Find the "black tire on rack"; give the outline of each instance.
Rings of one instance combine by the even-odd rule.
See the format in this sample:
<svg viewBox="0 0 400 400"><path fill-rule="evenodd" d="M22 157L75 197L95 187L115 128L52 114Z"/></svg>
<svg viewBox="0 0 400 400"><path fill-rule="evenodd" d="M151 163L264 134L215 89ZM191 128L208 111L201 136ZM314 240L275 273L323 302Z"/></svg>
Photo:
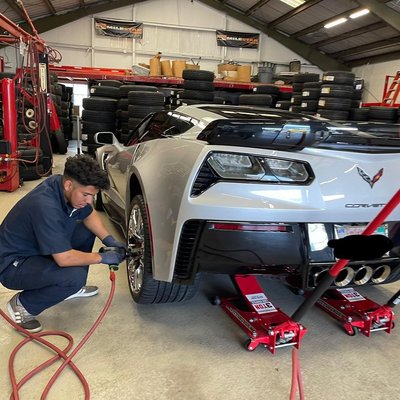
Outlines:
<svg viewBox="0 0 400 400"><path fill-rule="evenodd" d="M299 113L301 113L303 111L301 107L301 105L291 105L289 109L290 112Z"/></svg>
<svg viewBox="0 0 400 400"><path fill-rule="evenodd" d="M361 103L360 101L356 100L352 100L351 103L351 108L356 108L360 107Z"/></svg>
<svg viewBox="0 0 400 400"><path fill-rule="evenodd" d="M275 108L281 108L279 109L289 110L289 109L291 105L291 101L285 100L281 100L276 103Z"/></svg>
<svg viewBox="0 0 400 400"><path fill-rule="evenodd" d="M92 110L88 110L84 109L82 112L82 121L88 121L102 123L114 123L116 116L115 117L115 112L111 111L104 111L101 113L97 112L99 111Z"/></svg>
<svg viewBox="0 0 400 400"><path fill-rule="evenodd" d="M278 100L280 101L284 101L289 100L289 102L292 96L292 92L286 92L280 91L278 95Z"/></svg>
<svg viewBox="0 0 400 400"><path fill-rule="evenodd" d="M195 100L199 100L205 102L213 102L214 96L214 92L209 91L205 91L187 90L185 89L182 94L183 98Z"/></svg>
<svg viewBox="0 0 400 400"><path fill-rule="evenodd" d="M135 105L129 112L130 118L128 119L135 118L142 119L146 117L150 113L164 110L164 107L160 106L156 107L143 106Z"/></svg>
<svg viewBox="0 0 400 400"><path fill-rule="evenodd" d="M101 86L106 86L115 87L119 88L123 84L121 81L115 80L98 80L100 81L96 81L96 85Z"/></svg>
<svg viewBox="0 0 400 400"><path fill-rule="evenodd" d="M21 160L24 160L32 162L34 161L40 164L42 160L43 151L39 148L38 148L31 146L19 146L18 149L18 158ZM27 163L26 165L33 165L28 163ZM19 162L23 163L23 161Z"/></svg>
<svg viewBox="0 0 400 400"><path fill-rule="evenodd" d="M24 181L29 181L41 179L45 174L44 168L43 164L36 164L38 165L30 164L23 164L19 163L19 174L20 178Z"/></svg>
<svg viewBox="0 0 400 400"><path fill-rule="evenodd" d="M107 123L109 124L103 123L99 123L88 121L82 121L82 134L93 134L99 132L105 131L110 132L114 132L115 128L115 124L113 123Z"/></svg>
<svg viewBox="0 0 400 400"><path fill-rule="evenodd" d="M292 84L293 92L302 92L304 84L302 83L294 83Z"/></svg>
<svg viewBox="0 0 400 400"><path fill-rule="evenodd" d="M320 95L320 88L303 88L302 94L302 98L305 99L310 100L314 100L319 99Z"/></svg>
<svg viewBox="0 0 400 400"><path fill-rule="evenodd" d="M363 90L360 90L354 89L352 99L355 100L361 100L362 98Z"/></svg>
<svg viewBox="0 0 400 400"><path fill-rule="evenodd" d="M214 79L214 73L209 71L201 70L190 70L186 69L182 71L182 76L184 80L188 80L207 81L213 81Z"/></svg>
<svg viewBox="0 0 400 400"><path fill-rule="evenodd" d="M128 111L124 110L118 110L119 112L119 117L118 117L121 122L123 121L127 121L129 118L129 108Z"/></svg>
<svg viewBox="0 0 400 400"><path fill-rule="evenodd" d="M84 109L86 110L107 111L112 111L114 112L117 108L118 100L109 98L99 97L90 97L88 98L84 98L82 104Z"/></svg>
<svg viewBox="0 0 400 400"><path fill-rule="evenodd" d="M123 97L125 98L120 98L118 101L118 109L124 110L127 111L128 109L129 102L127 97Z"/></svg>
<svg viewBox="0 0 400 400"><path fill-rule="evenodd" d="M348 98L352 99L354 90L352 86L350 85L345 85L327 84L323 84L321 87L321 92L320 92L322 97L329 97L344 98Z"/></svg>
<svg viewBox="0 0 400 400"><path fill-rule="evenodd" d="M184 80L183 84L183 88L189 90L212 91L214 91L214 82L212 81L189 80Z"/></svg>
<svg viewBox="0 0 400 400"><path fill-rule="evenodd" d="M365 108L351 108L350 111L349 116L349 120L354 121L368 121L369 119L369 108L367 107L363 107Z"/></svg>
<svg viewBox="0 0 400 400"><path fill-rule="evenodd" d="M267 107L271 105L272 101L272 96L267 94L244 94L239 96L239 104L242 105L257 105Z"/></svg>
<svg viewBox="0 0 400 400"><path fill-rule="evenodd" d="M119 99L120 97L120 93L119 88L110 86L92 86L90 89L90 96L97 97L106 97L115 99Z"/></svg>
<svg viewBox="0 0 400 400"><path fill-rule="evenodd" d="M375 106L374 106L369 108L369 120L376 120L381 121L396 122L398 115L398 109L397 107Z"/></svg>
<svg viewBox="0 0 400 400"><path fill-rule="evenodd" d="M292 105L296 105L300 106L301 104L302 98L303 98L301 94L297 94L299 95L292 95L291 99L291 103Z"/></svg>
<svg viewBox="0 0 400 400"><path fill-rule="evenodd" d="M301 105L302 112L307 111L316 111L318 108L318 100L309 100L303 99Z"/></svg>
<svg viewBox="0 0 400 400"><path fill-rule="evenodd" d="M343 111L327 109L317 109L317 114L321 117L333 120L337 120L342 121L347 119L349 115L349 111Z"/></svg>
<svg viewBox="0 0 400 400"><path fill-rule="evenodd" d="M64 133L60 130L56 130L51 136L51 140L53 149L53 152L56 152L60 154L66 154L68 150L68 144L65 138L65 137Z"/></svg>
<svg viewBox="0 0 400 400"><path fill-rule="evenodd" d="M156 106L163 106L165 102L165 98L163 94L163 93L158 92L136 91L130 91L128 94L128 98L129 104L139 105L143 105L143 106L147 105Z"/></svg>
<svg viewBox="0 0 400 400"><path fill-rule="evenodd" d="M313 73L301 73L293 76L293 82L296 83L301 83L310 82L319 81L319 74Z"/></svg>
<svg viewBox="0 0 400 400"><path fill-rule="evenodd" d="M120 97L124 98L128 97L128 93L131 91L140 91L153 92L157 92L158 90L159 89L155 86L143 85L123 85L119 87Z"/></svg>
<svg viewBox="0 0 400 400"><path fill-rule="evenodd" d="M273 85L258 85L260 86L255 86L253 90L253 93L259 94L263 94L278 95L280 91L278 87Z"/></svg>
<svg viewBox="0 0 400 400"><path fill-rule="evenodd" d="M303 89L308 88L306 89L311 88L320 88L323 82L321 81L314 81L310 82L304 82L303 87Z"/></svg>
<svg viewBox="0 0 400 400"><path fill-rule="evenodd" d="M347 111L350 109L351 105L351 98L346 98L326 97L320 97L319 101L318 102L318 107L321 109L325 109L341 111Z"/></svg>
<svg viewBox="0 0 400 400"><path fill-rule="evenodd" d="M346 85L353 85L354 83L355 78L355 74L351 72L343 71L326 71L323 75L321 80L325 83L330 83Z"/></svg>

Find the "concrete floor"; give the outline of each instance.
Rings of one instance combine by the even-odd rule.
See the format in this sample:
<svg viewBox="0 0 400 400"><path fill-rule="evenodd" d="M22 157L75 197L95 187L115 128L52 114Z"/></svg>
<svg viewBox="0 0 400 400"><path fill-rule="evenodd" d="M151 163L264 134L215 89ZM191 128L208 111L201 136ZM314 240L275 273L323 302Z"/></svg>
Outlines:
<svg viewBox="0 0 400 400"><path fill-rule="evenodd" d="M188 303L180 304L138 306L131 300L124 267L117 272L116 295L109 311L99 328L74 360L89 382L92 400L124 399L137 400L229 400L255 399L280 400L289 398L291 379L291 348L279 349L275 356L261 346L251 353L242 347L247 337L225 314L219 307L210 305L210 296L231 292L232 286L228 277L205 275L198 295ZM338 323L315 307L301 322L309 329L303 340L299 354L307 400L375 400L398 399L400 395L399 367L400 345L399 328L394 329L391 335L378 331L370 339L360 334L354 338L346 335ZM89 283L100 286L100 295L87 299L76 299L62 303L42 313L39 319L46 330L64 330L71 334L77 344L94 322L105 304L109 291L108 269L103 265L93 265L90 270ZM21 340L21 336L0 317L0 399L7 399L11 391L7 369L7 360L12 350ZM302 298L295 295L278 282L261 278L260 282L273 302L290 316L302 302ZM84 399L83 391L78 379L66 369L49 394L48 399ZM30 343L18 356L16 362L16 373L19 378L49 356L49 352L38 345ZM43 389L55 370L55 366L41 373L20 390L20 399L38 400ZM0 192L0 222L16 201L41 181L25 182L25 184L14 193ZM360 292L379 302L384 302L400 288L400 282L383 286L363 288ZM0 285L0 306L3 310L13 292ZM62 172L65 156L56 155L54 173ZM121 232L103 216L111 232L122 239ZM58 338L49 339L63 347L65 341ZM68 154L75 154L76 150L72 145Z"/></svg>

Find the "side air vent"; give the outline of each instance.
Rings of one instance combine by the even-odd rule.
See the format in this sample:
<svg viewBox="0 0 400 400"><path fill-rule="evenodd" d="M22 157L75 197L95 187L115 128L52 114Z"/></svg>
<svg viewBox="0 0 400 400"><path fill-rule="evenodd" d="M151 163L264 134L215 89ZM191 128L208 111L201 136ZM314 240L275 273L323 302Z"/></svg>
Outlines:
<svg viewBox="0 0 400 400"><path fill-rule="evenodd" d="M174 279L181 279L185 280L190 278L192 274L193 262L193 258L195 251L197 242L201 231L202 221L198 220L190 220L185 223L182 230L178 247L177 255L175 265L174 275Z"/></svg>
<svg viewBox="0 0 400 400"><path fill-rule="evenodd" d="M191 192L191 196L197 196L199 195L206 190L213 184L218 180L218 178L213 171L212 171L207 162L205 162L201 168L197 176L192 188Z"/></svg>

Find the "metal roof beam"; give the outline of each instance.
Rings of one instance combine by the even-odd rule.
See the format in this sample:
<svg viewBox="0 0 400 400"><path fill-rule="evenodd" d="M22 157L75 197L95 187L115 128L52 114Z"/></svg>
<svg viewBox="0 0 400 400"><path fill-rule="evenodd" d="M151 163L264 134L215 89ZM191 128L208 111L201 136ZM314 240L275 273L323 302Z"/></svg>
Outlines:
<svg viewBox="0 0 400 400"><path fill-rule="evenodd" d="M34 21L34 25L38 33L42 33L59 27L66 24L73 22L81 18L102 12L118 8L127 6L146 1L147 0L118 0L114 1L110 1L106 3L91 5L87 5L83 8L78 9L73 11L58 15L54 15L37 19ZM29 25L26 23L19 24L23 29L27 31L31 31Z"/></svg>
<svg viewBox="0 0 400 400"><path fill-rule="evenodd" d="M274 20L269 23L268 22L268 27L273 27L291 18L313 6L321 2L323 0L311 0L307 1L303 4L293 9L289 12Z"/></svg>
<svg viewBox="0 0 400 400"><path fill-rule="evenodd" d="M382 54L374 56L366 57L354 60L348 61L348 65L352 68L359 66L363 66L367 64L371 64L390 61L394 60L398 60L400 57L400 51L394 51L396 52Z"/></svg>
<svg viewBox="0 0 400 400"><path fill-rule="evenodd" d="M45 4L46 4L50 11L53 15L57 13L56 9L54 7L50 1L51 0L44 0Z"/></svg>
<svg viewBox="0 0 400 400"><path fill-rule="evenodd" d="M398 31L400 32L400 22L399 13L384 4L376 0L356 0L359 4L367 8L374 14Z"/></svg>
<svg viewBox="0 0 400 400"><path fill-rule="evenodd" d="M6 0L6 2L10 7L14 11L24 20L25 20L25 17L20 7L16 4L15 0Z"/></svg>
<svg viewBox="0 0 400 400"><path fill-rule="evenodd" d="M318 66L323 70L349 70L350 68L344 64L334 59L327 55L323 54L317 50L312 48L308 45L290 37L255 20L247 16L242 12L236 9L227 6L216 0L198 0L201 2L217 10L221 11L234 18L266 34L300 56L306 59L311 63Z"/></svg>
<svg viewBox="0 0 400 400"><path fill-rule="evenodd" d="M319 48L326 45L352 37L360 35L379 29L386 27L387 25L386 23L382 21L383 22L379 22L372 24L356 29L347 32L336 36L332 37L316 42L311 45L314 47Z"/></svg>
<svg viewBox="0 0 400 400"><path fill-rule="evenodd" d="M260 8L269 2L271 0L261 0L259 1L247 10L245 11L245 15L249 16L250 15L252 14Z"/></svg>
<svg viewBox="0 0 400 400"><path fill-rule="evenodd" d="M341 58L339 57L344 57L348 55L351 55L361 53L368 51L375 50L382 48L383 48L394 45L398 45L400 41L400 36L396 36L389 39L387 39L355 47L334 53L330 53L331 56Z"/></svg>
<svg viewBox="0 0 400 400"><path fill-rule="evenodd" d="M362 10L363 8L358 7L347 11L329 18L313 25L300 31L296 32L291 35L292 38L298 38L298 37L306 35L312 32L314 32L324 27L325 24L332 21L343 17L347 17L352 13Z"/></svg>

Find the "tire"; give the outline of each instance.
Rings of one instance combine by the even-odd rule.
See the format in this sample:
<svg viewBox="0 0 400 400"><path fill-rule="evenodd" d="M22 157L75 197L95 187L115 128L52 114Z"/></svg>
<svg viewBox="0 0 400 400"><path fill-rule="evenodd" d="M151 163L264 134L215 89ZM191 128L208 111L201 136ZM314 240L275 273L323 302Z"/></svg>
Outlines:
<svg viewBox="0 0 400 400"><path fill-rule="evenodd" d="M214 92L208 91L187 90L185 89L182 94L182 97L187 99L198 100L205 102L210 102L212 103L214 99Z"/></svg>
<svg viewBox="0 0 400 400"><path fill-rule="evenodd" d="M44 169L43 164L33 165L35 164L25 164L20 162L19 165L19 174L20 178L24 181L30 181L39 179L45 176L45 172Z"/></svg>
<svg viewBox="0 0 400 400"><path fill-rule="evenodd" d="M272 102L272 96L267 94L252 94L246 95L248 94L244 94L239 96L239 104L242 105L253 105L266 106L270 106Z"/></svg>
<svg viewBox="0 0 400 400"><path fill-rule="evenodd" d="M304 84L302 83L293 83L292 86L293 92L302 92L303 90Z"/></svg>
<svg viewBox="0 0 400 400"><path fill-rule="evenodd" d="M318 102L318 108L342 111L348 110L347 111L351 108L351 98L344 98L324 97L320 97L320 98Z"/></svg>
<svg viewBox="0 0 400 400"><path fill-rule="evenodd" d="M279 92L278 96L278 100L280 101L284 101L289 100L289 102L292 96L292 93L290 92L286 92L280 91L282 92Z"/></svg>
<svg viewBox="0 0 400 400"><path fill-rule="evenodd" d="M121 99L122 98L127 98L130 91L138 91L157 92L158 88L154 86L142 85L121 85L119 89Z"/></svg>
<svg viewBox="0 0 400 400"><path fill-rule="evenodd" d="M82 134L94 134L98 132L105 131L109 131L114 132L115 128L115 124L114 123L110 124L103 123L99 123L88 121L83 121L82 124Z"/></svg>
<svg viewBox="0 0 400 400"><path fill-rule="evenodd" d="M100 113L94 110L83 110L82 113L82 120L84 121L88 121L100 123L114 123L116 117L115 112L111 111L107 112L107 111Z"/></svg>
<svg viewBox="0 0 400 400"><path fill-rule="evenodd" d="M292 105L296 105L300 106L302 101L303 97L300 93L299 95L292 95L291 99L291 103Z"/></svg>
<svg viewBox="0 0 400 400"><path fill-rule="evenodd" d="M120 88L118 87L122 86L122 82L117 80L100 80L95 83L99 86L104 86L115 87Z"/></svg>
<svg viewBox="0 0 400 400"><path fill-rule="evenodd" d="M132 91L128 93L128 101L130 105L141 105L146 106L144 105L155 106L163 106L165 102L164 94L157 92L136 91Z"/></svg>
<svg viewBox="0 0 400 400"><path fill-rule="evenodd" d="M395 122L397 119L398 108L394 107L378 106L374 106L370 107L369 115L369 119L372 120Z"/></svg>
<svg viewBox="0 0 400 400"><path fill-rule="evenodd" d="M105 111L115 111L117 108L118 100L109 98L97 97L91 97L89 98L84 98L82 104L84 109L88 110Z"/></svg>
<svg viewBox="0 0 400 400"><path fill-rule="evenodd" d="M316 88L321 88L323 82L321 81L317 81L313 82L305 82L303 85L303 89Z"/></svg>
<svg viewBox="0 0 400 400"><path fill-rule="evenodd" d="M354 85L355 75L354 73L343 71L328 71L323 74L322 81L328 83L340 84L345 85Z"/></svg>
<svg viewBox="0 0 400 400"><path fill-rule="evenodd" d="M132 255L127 260L127 273L130 292L133 299L136 303L143 304L168 303L185 301L191 299L196 293L198 289L200 280L198 273L192 285L184 285L159 281L155 280L152 275L152 261L150 239L150 231L145 202L142 195L137 195L132 199L128 224L128 247Z"/></svg>
<svg viewBox="0 0 400 400"><path fill-rule="evenodd" d="M369 108L365 107L366 108L352 108L350 109L349 120L354 121L368 121L369 119Z"/></svg>
<svg viewBox="0 0 400 400"><path fill-rule="evenodd" d="M145 106L141 106L135 105L137 106L132 106L129 111L129 117L131 118L142 119L146 117L150 113L164 110L164 107L160 106L158 106L152 107L147 105Z"/></svg>
<svg viewBox="0 0 400 400"><path fill-rule="evenodd" d="M127 97L125 98L120 98L118 101L118 109L120 109L125 111L129 110L128 109L129 102Z"/></svg>
<svg viewBox="0 0 400 400"><path fill-rule="evenodd" d="M333 120L337 120L341 121L343 120L347 120L349 115L349 111L338 111L326 109L317 109L317 114L321 117Z"/></svg>
<svg viewBox="0 0 400 400"><path fill-rule="evenodd" d="M302 95L303 100L314 100L319 99L321 90L319 89L321 88L303 88Z"/></svg>
<svg viewBox="0 0 400 400"><path fill-rule="evenodd" d="M344 98L348 98L352 99L354 91L353 87L349 85L345 85L323 84L321 87L321 92L320 92L322 97L329 97Z"/></svg>
<svg viewBox="0 0 400 400"><path fill-rule="evenodd" d="M318 100L309 100L303 99L301 104L301 108L302 112L309 111L316 111L318 107Z"/></svg>
<svg viewBox="0 0 400 400"><path fill-rule="evenodd" d="M319 81L319 74L313 73L299 73L301 74L294 75L293 78L293 82L297 83L314 82Z"/></svg>
<svg viewBox="0 0 400 400"><path fill-rule="evenodd" d="M282 100L277 102L275 108L277 108L285 110L289 110L290 106L291 106L291 102L287 100Z"/></svg>
<svg viewBox="0 0 400 400"><path fill-rule="evenodd" d="M107 97L117 99L121 98L120 97L120 93L119 88L110 86L92 86L90 89L90 94L91 96L100 97Z"/></svg>
<svg viewBox="0 0 400 400"><path fill-rule="evenodd" d="M264 94L279 95L279 91L280 92L278 87L273 85L262 85L254 87L253 92L257 94Z"/></svg>
<svg viewBox="0 0 400 400"><path fill-rule="evenodd" d="M212 81L208 81L188 80L184 80L183 84L183 88L189 90L194 90L209 91L213 92L215 87L213 82Z"/></svg>
<svg viewBox="0 0 400 400"><path fill-rule="evenodd" d="M183 79L186 80L207 81L213 81L214 79L214 73L209 71L199 70L191 70L185 69L187 70L183 70L182 75Z"/></svg>
<svg viewBox="0 0 400 400"><path fill-rule="evenodd" d="M54 150L60 154L66 154L68 150L68 145L63 132L60 130L54 131L51 137L53 140L52 139L52 143L54 143Z"/></svg>

